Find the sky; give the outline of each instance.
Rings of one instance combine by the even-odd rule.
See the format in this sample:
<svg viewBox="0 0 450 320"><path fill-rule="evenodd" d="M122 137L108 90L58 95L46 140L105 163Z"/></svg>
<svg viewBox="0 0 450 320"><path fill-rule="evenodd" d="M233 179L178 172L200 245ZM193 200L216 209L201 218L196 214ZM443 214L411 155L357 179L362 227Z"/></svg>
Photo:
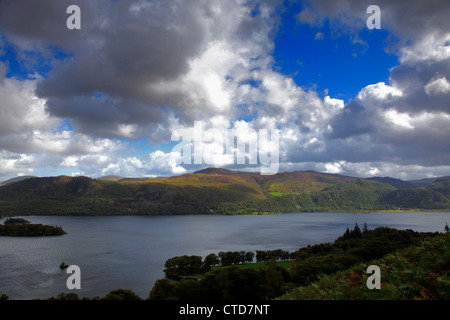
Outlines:
<svg viewBox="0 0 450 320"><path fill-rule="evenodd" d="M316 0L291 1L266 0L172 0L156 1L134 0L33 0L0 0L0 181L23 175L46 176L68 175L142 177L172 176L192 172L209 166L248 171L262 170L264 153L277 163L276 171L310 170L359 177L386 176L407 180L450 175L450 4L449 0L360 0ZM370 29L366 22L373 14L367 10L370 4L380 7L380 29ZM80 29L69 29L66 22L74 16L66 10L72 4L80 8ZM277 132L268 143L262 143L262 132ZM201 128L202 143L195 145L196 129ZM227 132L236 143L226 150ZM247 149L239 149L236 142L248 140ZM240 153L244 155L245 162L237 160ZM259 157L251 152L257 148Z"/></svg>

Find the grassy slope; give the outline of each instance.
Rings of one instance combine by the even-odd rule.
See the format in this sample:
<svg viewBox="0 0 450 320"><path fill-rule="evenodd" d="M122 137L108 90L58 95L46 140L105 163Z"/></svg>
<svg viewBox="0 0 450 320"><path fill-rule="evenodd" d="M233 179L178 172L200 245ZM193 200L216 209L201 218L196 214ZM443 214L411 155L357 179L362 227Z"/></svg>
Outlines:
<svg viewBox="0 0 450 320"><path fill-rule="evenodd" d="M423 241L421 245L407 248L373 261L365 263L360 263L344 271L331 275L323 275L315 282L307 286L297 288L277 299L282 300L371 300L380 299L401 300L424 299L450 299L450 233L446 233L435 238ZM368 289L366 284L369 276L365 271L369 265L376 265L380 267L381 279L381 289Z"/></svg>
<svg viewBox="0 0 450 320"><path fill-rule="evenodd" d="M241 269L254 269L258 270L262 268L267 268L268 266L267 262L262 262L258 263L250 263L234 265ZM291 262L292 261L276 261L276 265L285 269L288 270L290 266ZM210 270L216 270L221 268L225 268L222 266L215 266L210 268L212 269Z"/></svg>

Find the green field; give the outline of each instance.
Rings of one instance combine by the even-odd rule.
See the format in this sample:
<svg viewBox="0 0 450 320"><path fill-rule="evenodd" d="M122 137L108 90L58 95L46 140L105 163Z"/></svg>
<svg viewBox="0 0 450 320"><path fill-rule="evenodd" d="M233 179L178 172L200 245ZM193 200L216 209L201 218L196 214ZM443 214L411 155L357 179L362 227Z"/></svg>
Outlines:
<svg viewBox="0 0 450 320"><path fill-rule="evenodd" d="M252 269L259 270L257 269L267 268L267 263L263 263L252 263L236 265L234 265L238 267L241 269ZM287 269L289 269L291 262L292 261L277 261L277 266ZM216 267L212 267L211 270L216 270L224 267L222 266L214 266Z"/></svg>
<svg viewBox="0 0 450 320"><path fill-rule="evenodd" d="M268 192L273 196L283 196L287 194L283 192Z"/></svg>

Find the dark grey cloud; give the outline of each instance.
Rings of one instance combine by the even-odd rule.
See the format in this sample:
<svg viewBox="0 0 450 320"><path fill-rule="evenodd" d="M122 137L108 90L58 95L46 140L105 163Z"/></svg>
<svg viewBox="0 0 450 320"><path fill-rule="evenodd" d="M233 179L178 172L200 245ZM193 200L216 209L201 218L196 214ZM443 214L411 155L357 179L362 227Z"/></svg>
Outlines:
<svg viewBox="0 0 450 320"><path fill-rule="evenodd" d="M353 136L358 136L364 134L372 134L375 129L374 127L375 123L374 114L373 110L368 109L356 101L350 101L346 106L344 110L334 118L332 123L333 131L329 136L329 138L336 139L344 139Z"/></svg>
<svg viewBox="0 0 450 320"><path fill-rule="evenodd" d="M439 94L430 94L426 92L426 85L437 78L443 78L450 79L450 57L439 61L434 61L431 59L422 62L410 63L405 63L395 67L391 71L391 82L397 87L404 91L404 99L397 101L395 108L401 111L406 112L419 113L423 111L431 111L450 112L450 91Z"/></svg>
<svg viewBox="0 0 450 320"><path fill-rule="evenodd" d="M358 1L348 0L303 0L304 8L298 15L299 21L305 23L315 26L321 26L327 19L330 23L332 28L341 30L337 32L357 32L366 27L366 21L369 16L366 11L369 5L378 5L381 10L381 28L388 29L400 40L401 45L405 45L408 41L413 41L432 35L441 36L450 30L450 22L448 18L450 11L450 6L447 0L431 0L427 1L417 0L379 0L375 1L371 0L362 0Z"/></svg>
<svg viewBox="0 0 450 320"><path fill-rule="evenodd" d="M131 138L137 135L140 136L145 134L141 130L148 129L147 126L156 123L164 123L165 119L167 115L160 108L149 108L148 105L132 99L112 98L105 96L95 98L83 96L77 96L71 99L55 98L50 99L47 103L48 108L54 116L61 118L70 118L72 126L76 127L81 132L89 132L97 136L112 137L126 137ZM128 125L135 128L127 132L126 127ZM126 112L122 111L126 107ZM121 126L125 130L120 130Z"/></svg>
<svg viewBox="0 0 450 320"><path fill-rule="evenodd" d="M78 131L101 136L114 136L111 132L120 125L135 125L139 127L135 134L143 133L148 125L161 123L164 112L168 111L179 116L181 122L191 122L200 118L215 116L218 112L211 104L209 96L195 83L182 83L192 67L191 63L215 42L226 41L234 52L241 51L242 58L256 61L268 52L273 44L268 39L268 30L273 29L274 21L272 16L250 11L255 8L273 10L281 1L272 1L261 4L249 1L246 6L234 1L209 1L203 0L173 1L134 1L130 0L112 1L107 0L93 1L66 1L38 0L34 1L6 0L0 3L0 28L7 39L24 50L34 50L44 55L50 45L60 48L72 56L62 61L55 61L47 78L39 81L36 91L37 96L46 100L48 113L57 117L73 119L73 125ZM81 7L81 30L69 30L65 27L67 18L66 9L71 3ZM99 94L106 99L96 99ZM120 135L121 131L116 131L115 135Z"/></svg>
<svg viewBox="0 0 450 320"><path fill-rule="evenodd" d="M75 50L75 57L62 66L56 67L49 79L40 85L38 93L43 96L54 97L66 97L72 95L90 95L96 91L123 97L131 96L143 99L151 99L152 94L147 93L146 86L155 82L174 79L188 71L188 60L196 56L204 43L207 31L201 21L201 6L190 6L186 4L178 7L172 2L165 1L157 2L144 2L139 6L141 2L123 1L109 2L104 2L105 10L95 17L96 26L79 32L83 34L84 40Z"/></svg>
<svg viewBox="0 0 450 320"><path fill-rule="evenodd" d="M28 50L39 50L44 53L48 46L57 46L67 50L73 50L83 39L83 34L69 31L66 27L66 20L70 16L66 14L67 7L74 4L83 7L82 16L83 28L87 29L91 29L95 18L95 12L93 9L92 1L84 0L60 0L56 1L48 0L24 1L5 0L0 2L0 29L5 36L16 45ZM99 7L102 1L95 1Z"/></svg>

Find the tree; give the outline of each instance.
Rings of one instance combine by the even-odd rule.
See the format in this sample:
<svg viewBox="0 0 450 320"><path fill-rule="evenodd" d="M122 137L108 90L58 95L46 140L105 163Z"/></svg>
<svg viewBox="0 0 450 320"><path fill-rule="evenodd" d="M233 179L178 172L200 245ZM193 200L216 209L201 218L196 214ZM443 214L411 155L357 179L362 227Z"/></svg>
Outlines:
<svg viewBox="0 0 450 320"><path fill-rule="evenodd" d="M174 297L174 294L176 289L176 285L169 280L167 279L158 279L155 283L149 294L148 300L166 300Z"/></svg>
<svg viewBox="0 0 450 320"><path fill-rule="evenodd" d="M254 252L246 252L245 255L245 262L250 263L252 263L255 256Z"/></svg>
<svg viewBox="0 0 450 320"><path fill-rule="evenodd" d="M110 295L119 297L123 300L142 300L140 297L135 294L132 290L126 289L117 289L115 290L110 291L110 293L106 296Z"/></svg>
<svg viewBox="0 0 450 320"><path fill-rule="evenodd" d="M278 266L276 261L272 260L267 263L267 269L259 271L264 274L263 283L264 290L268 298L273 298L279 296L285 292L284 287L287 281L290 280L289 272L285 269Z"/></svg>
<svg viewBox="0 0 450 320"><path fill-rule="evenodd" d="M365 221L363 228L363 233L366 233L368 230L367 224Z"/></svg>
<svg viewBox="0 0 450 320"><path fill-rule="evenodd" d="M239 258L238 262L241 264L244 264L246 261L246 252L244 251L240 251L239 254Z"/></svg>
<svg viewBox="0 0 450 320"><path fill-rule="evenodd" d="M30 221L27 220L22 218L8 218L4 221L4 225L13 224L30 224Z"/></svg>
<svg viewBox="0 0 450 320"><path fill-rule="evenodd" d="M445 228L444 228L446 232L449 232L450 229L447 223L446 222Z"/></svg>
<svg viewBox="0 0 450 320"><path fill-rule="evenodd" d="M232 265L232 258L230 256L230 252L226 252L220 251L218 254L222 266L227 266Z"/></svg>
<svg viewBox="0 0 450 320"><path fill-rule="evenodd" d="M201 272L203 266L202 257L198 256L192 256L182 255L184 256L179 256L168 259L165 264L165 272L168 276L191 275Z"/></svg>
<svg viewBox="0 0 450 320"><path fill-rule="evenodd" d="M245 253L244 251L238 252L240 251L230 251L224 252L222 251L218 253L218 254L220 258L222 267L223 266L228 266L242 263L245 259Z"/></svg>
<svg viewBox="0 0 450 320"><path fill-rule="evenodd" d="M202 299L201 292L201 282L193 279L185 279L187 280L182 280L176 283L175 288L175 296L177 299L184 300Z"/></svg>
<svg viewBox="0 0 450 320"><path fill-rule="evenodd" d="M350 231L348 227L347 227L345 232L342 237L342 240L346 240L350 238Z"/></svg>
<svg viewBox="0 0 450 320"><path fill-rule="evenodd" d="M320 267L316 261L310 258L309 258L297 263L290 269L290 274L293 282L297 285L306 285L313 281L317 279L318 274Z"/></svg>
<svg viewBox="0 0 450 320"><path fill-rule="evenodd" d="M267 261L267 251L265 251L257 250L256 253L256 261L258 262L262 262Z"/></svg>
<svg viewBox="0 0 450 320"><path fill-rule="evenodd" d="M229 300L260 300L264 298L265 294L260 289L263 283L263 280L259 271L251 268L241 269L236 266L231 266L219 269L213 274L215 275L214 279L210 279L209 286L214 286L216 292L220 293L220 299Z"/></svg>
<svg viewBox="0 0 450 320"><path fill-rule="evenodd" d="M202 267L202 257L200 256L188 256L190 257L186 257L186 264L187 264L186 268L186 272L189 274L195 274L200 272Z"/></svg>
<svg viewBox="0 0 450 320"><path fill-rule="evenodd" d="M353 230L352 231L352 236L358 238L362 235L362 233L357 223L355 223L355 226Z"/></svg>
<svg viewBox="0 0 450 320"><path fill-rule="evenodd" d="M211 253L204 258L203 265L203 270L206 271L210 270L211 267L214 266L218 265L220 263L220 259L219 258L215 253Z"/></svg>
<svg viewBox="0 0 450 320"><path fill-rule="evenodd" d="M280 255L280 259L285 261L289 259L289 257L290 253L288 251L282 250L281 249Z"/></svg>
<svg viewBox="0 0 450 320"><path fill-rule="evenodd" d="M46 300L80 300L79 296L75 293L71 292L66 294L67 293L63 293L65 292L61 293L55 297L51 297Z"/></svg>
<svg viewBox="0 0 450 320"><path fill-rule="evenodd" d="M115 294L109 293L105 296L105 297L97 299L95 300L125 300L120 296Z"/></svg>

